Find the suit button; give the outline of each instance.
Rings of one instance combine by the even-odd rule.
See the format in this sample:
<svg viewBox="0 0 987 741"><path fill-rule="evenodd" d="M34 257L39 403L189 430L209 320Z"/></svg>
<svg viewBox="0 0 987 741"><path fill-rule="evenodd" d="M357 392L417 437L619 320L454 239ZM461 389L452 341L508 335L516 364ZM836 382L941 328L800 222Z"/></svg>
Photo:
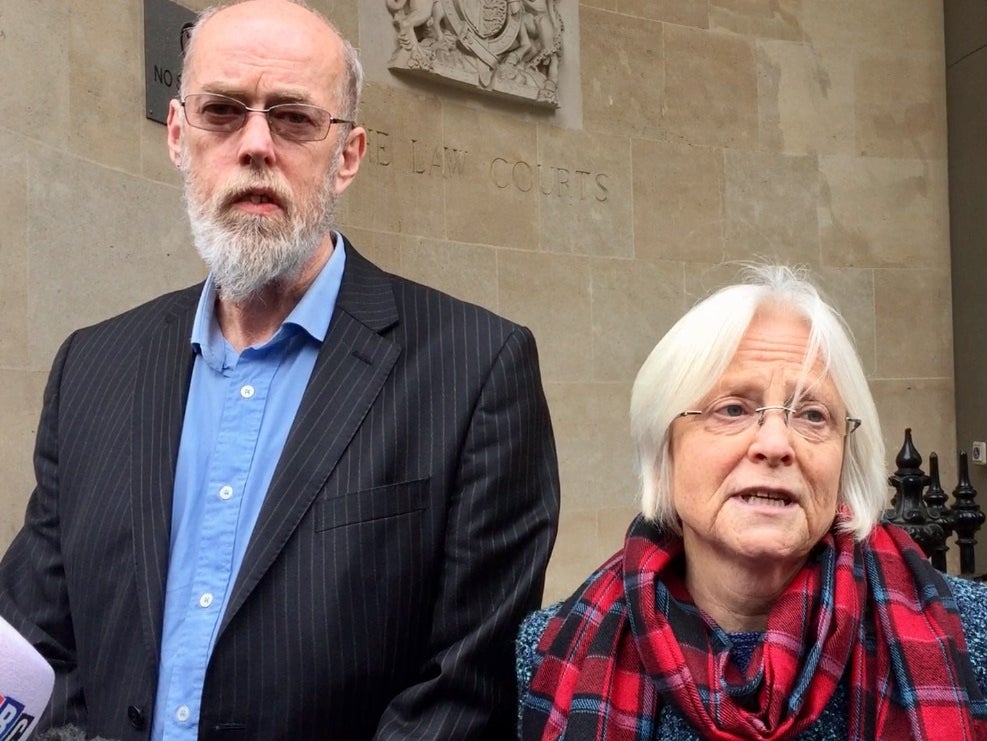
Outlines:
<svg viewBox="0 0 987 741"><path fill-rule="evenodd" d="M137 730L143 730L146 726L146 716L144 710L140 706L130 705L127 710L128 719L132 727Z"/></svg>

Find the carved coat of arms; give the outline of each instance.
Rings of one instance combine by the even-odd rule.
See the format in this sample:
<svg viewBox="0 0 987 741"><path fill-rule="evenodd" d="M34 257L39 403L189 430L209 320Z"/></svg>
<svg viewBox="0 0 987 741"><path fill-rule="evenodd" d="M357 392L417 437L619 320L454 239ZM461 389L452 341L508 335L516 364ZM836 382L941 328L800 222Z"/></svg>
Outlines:
<svg viewBox="0 0 987 741"><path fill-rule="evenodd" d="M558 0L385 0L396 30L396 47L389 64L390 68L439 78L502 95L533 101L543 105L558 107L558 76L563 44L564 25L557 7Z"/></svg>

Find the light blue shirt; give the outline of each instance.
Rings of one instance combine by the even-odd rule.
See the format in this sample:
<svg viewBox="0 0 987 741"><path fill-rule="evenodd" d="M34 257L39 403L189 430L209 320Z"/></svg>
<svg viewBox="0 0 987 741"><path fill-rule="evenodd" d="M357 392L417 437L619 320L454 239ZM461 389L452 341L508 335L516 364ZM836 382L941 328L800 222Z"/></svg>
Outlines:
<svg viewBox="0 0 987 741"><path fill-rule="evenodd" d="M327 332L341 282L346 259L342 239L336 234L334 251L319 275L271 339L237 354L221 334L214 312L216 293L211 275L207 280L198 305L191 338L195 356L176 469L169 565L165 600L159 678L151 737L155 741L196 740L206 668L232 588L290 428Z"/></svg>

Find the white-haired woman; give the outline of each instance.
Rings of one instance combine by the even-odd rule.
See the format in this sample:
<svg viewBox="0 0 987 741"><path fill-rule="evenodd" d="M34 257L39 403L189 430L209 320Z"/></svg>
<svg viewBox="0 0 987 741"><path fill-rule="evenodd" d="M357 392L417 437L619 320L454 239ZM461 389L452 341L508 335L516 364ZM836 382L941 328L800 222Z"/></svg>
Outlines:
<svg viewBox="0 0 987 741"><path fill-rule="evenodd" d="M519 637L520 733L524 741L563 738L569 741L651 741L655 739L895 739L987 739L987 587L937 573L903 531L879 523L888 495L879 422L863 371L841 318L803 277L784 267L752 267L746 283L727 287L695 306L660 341L640 370L632 391L631 422L642 483L642 513L632 522L623 547L567 600L528 618Z"/></svg>

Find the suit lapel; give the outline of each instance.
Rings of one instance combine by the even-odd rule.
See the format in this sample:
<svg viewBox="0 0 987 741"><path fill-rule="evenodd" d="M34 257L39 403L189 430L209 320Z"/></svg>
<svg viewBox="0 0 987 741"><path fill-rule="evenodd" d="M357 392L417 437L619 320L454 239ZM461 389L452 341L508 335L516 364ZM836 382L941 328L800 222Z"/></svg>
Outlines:
<svg viewBox="0 0 987 741"><path fill-rule="evenodd" d="M164 589L168 565L175 468L193 359L190 338L195 309L201 285L182 292L156 328L152 330L140 351L134 399L132 470L132 511L138 603L148 645L153 647L155 662L161 639L160 633L163 611Z"/></svg>
<svg viewBox="0 0 987 741"><path fill-rule="evenodd" d="M379 333L398 321L390 278L363 258L347 243L346 267L329 331L304 394L253 532L220 628L224 629L277 557L328 478L374 402L400 354L400 347Z"/></svg>

